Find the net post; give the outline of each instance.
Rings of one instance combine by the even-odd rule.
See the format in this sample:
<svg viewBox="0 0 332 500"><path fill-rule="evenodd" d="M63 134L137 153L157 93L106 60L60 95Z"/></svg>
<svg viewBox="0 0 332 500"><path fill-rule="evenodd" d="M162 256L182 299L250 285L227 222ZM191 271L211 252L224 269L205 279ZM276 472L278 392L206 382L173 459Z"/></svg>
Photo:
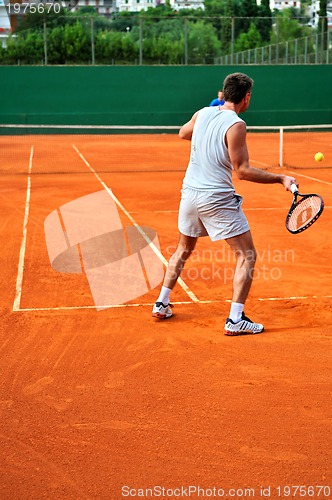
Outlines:
<svg viewBox="0 0 332 500"><path fill-rule="evenodd" d="M280 127L279 134L279 167L282 167L283 165L283 131L284 133L283 128L284 127Z"/></svg>

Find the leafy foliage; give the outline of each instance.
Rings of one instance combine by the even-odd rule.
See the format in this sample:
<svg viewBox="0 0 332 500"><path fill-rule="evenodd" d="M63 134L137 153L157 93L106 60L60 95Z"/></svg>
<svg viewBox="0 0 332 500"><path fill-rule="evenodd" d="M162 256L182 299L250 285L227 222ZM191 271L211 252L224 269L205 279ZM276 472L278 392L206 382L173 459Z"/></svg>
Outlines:
<svg viewBox="0 0 332 500"><path fill-rule="evenodd" d="M90 6L81 7L76 14L63 9L59 13L51 12L46 15L37 12L24 17L7 43L7 48L0 48L0 64L44 64L47 60L47 64L139 64L212 64L223 55L253 49L267 45L309 36L313 31L299 23L298 12L292 9L271 13L268 0L262 0L258 7L255 0L205 0L205 10L182 9L178 12L173 11L168 2L138 13L121 12L111 17L101 16Z"/></svg>

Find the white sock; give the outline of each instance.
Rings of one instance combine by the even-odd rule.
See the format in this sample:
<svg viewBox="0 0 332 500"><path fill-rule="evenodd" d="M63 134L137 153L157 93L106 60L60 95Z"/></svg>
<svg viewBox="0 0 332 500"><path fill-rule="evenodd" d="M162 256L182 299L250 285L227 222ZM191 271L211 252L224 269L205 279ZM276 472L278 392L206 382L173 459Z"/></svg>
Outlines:
<svg viewBox="0 0 332 500"><path fill-rule="evenodd" d="M171 289L170 289L166 287L162 286L159 297L158 298L156 302L162 302L165 306L169 304L170 298Z"/></svg>
<svg viewBox="0 0 332 500"><path fill-rule="evenodd" d="M242 317L242 313L244 309L244 304L233 302L232 301L231 306L229 317L234 323L236 323L240 321Z"/></svg>

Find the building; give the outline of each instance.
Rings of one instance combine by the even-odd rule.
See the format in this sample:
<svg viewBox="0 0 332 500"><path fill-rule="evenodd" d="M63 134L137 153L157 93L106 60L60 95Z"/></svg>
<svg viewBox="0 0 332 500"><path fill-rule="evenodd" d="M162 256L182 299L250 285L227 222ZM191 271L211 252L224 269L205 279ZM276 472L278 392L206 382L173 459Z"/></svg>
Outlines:
<svg viewBox="0 0 332 500"><path fill-rule="evenodd" d="M138 12L147 10L149 8L153 8L161 4L165 4L165 0L78 0L75 4L73 10L77 11L80 7L87 6L91 6L95 7L99 14L109 14L113 12ZM195 9L199 8L204 9L204 0L170 0L170 7L176 11L184 8Z"/></svg>
<svg viewBox="0 0 332 500"><path fill-rule="evenodd" d="M146 10L150 7L155 7L161 4L165 4L165 0L116 0L116 11L120 12L123 11L134 12L138 12L141 10ZM200 0L170 0L170 4L171 8L177 11L184 8L191 9L195 9L200 8L204 9L204 1Z"/></svg>
<svg viewBox="0 0 332 500"><path fill-rule="evenodd" d="M313 27L317 28L319 20L320 0L312 0L312 2L309 9L310 20L309 25ZM332 1L327 2L327 7L328 27L332 29Z"/></svg>
<svg viewBox="0 0 332 500"><path fill-rule="evenodd" d="M129 12L139 12L142 10L146 10L150 7L155 7L158 3L160 4L161 2L157 2L154 0L117 0L115 10L118 12L128 11Z"/></svg>
<svg viewBox="0 0 332 500"><path fill-rule="evenodd" d="M288 8L292 7L300 10L301 6L301 4L300 0L270 0L270 8L273 12L274 9L279 10L287 9Z"/></svg>
<svg viewBox="0 0 332 500"><path fill-rule="evenodd" d="M270 8L272 12L275 8L277 10L281 10L292 7L298 9L300 9L301 5L301 1L299 0L270 0ZM261 0L257 0L257 4L261 6Z"/></svg>
<svg viewBox="0 0 332 500"><path fill-rule="evenodd" d="M11 26L9 17L6 6L4 2L4 0L0 0L0 43L2 47L5 47L8 38L11 33Z"/></svg>

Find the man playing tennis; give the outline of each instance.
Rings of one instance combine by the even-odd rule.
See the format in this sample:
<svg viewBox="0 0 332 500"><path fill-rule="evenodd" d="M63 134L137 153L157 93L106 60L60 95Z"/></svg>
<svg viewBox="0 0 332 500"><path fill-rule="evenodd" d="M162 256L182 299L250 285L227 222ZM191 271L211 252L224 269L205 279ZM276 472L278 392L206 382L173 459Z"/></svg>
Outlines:
<svg viewBox="0 0 332 500"><path fill-rule="evenodd" d="M232 179L233 168L239 179L260 183L280 183L290 192L292 184L299 185L294 177L264 171L250 166L246 140L246 123L237 115L248 109L252 92L253 80L243 73L235 73L227 76L223 85L225 104L221 107L207 107L200 110L179 130L179 137L191 141L191 152L188 167L184 178L178 220L180 234L177 249L170 259L160 294L152 312L153 317L164 319L171 317L170 294L181 272L186 261L194 249L198 237L209 236L212 241L225 240L230 246L236 257L236 266L233 283L233 295L229 316L225 323L225 334L233 336L250 333L254 334L263 332L263 325L252 321L244 315L244 306L252 283L256 254L248 222L242 210L242 197L236 193Z"/></svg>

